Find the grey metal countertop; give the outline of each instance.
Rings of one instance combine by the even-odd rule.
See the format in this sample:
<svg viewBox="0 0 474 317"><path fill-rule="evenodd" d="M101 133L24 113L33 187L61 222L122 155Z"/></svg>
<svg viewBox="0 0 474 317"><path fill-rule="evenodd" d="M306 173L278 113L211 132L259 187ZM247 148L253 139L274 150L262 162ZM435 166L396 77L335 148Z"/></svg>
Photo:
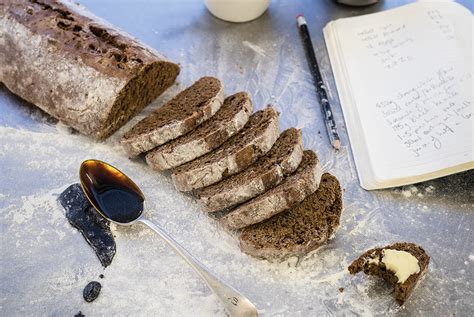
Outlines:
<svg viewBox="0 0 474 317"><path fill-rule="evenodd" d="M226 315L221 305L203 283L151 232L143 227L113 228L117 243L117 254L111 266L104 270L79 233L68 224L56 200L57 196L70 184L78 181L78 167L85 158L97 158L110 162L130 175L142 188L149 203L147 214L215 272L254 301L264 316L387 315L446 316L472 316L474 292L474 172L470 171L428 182L394 189L366 192L359 185L322 35L322 27L332 19L379 11L404 4L411 1L383 1L371 7L355 8L338 5L332 1L272 1L269 10L260 18L250 23L232 24L217 19L208 13L201 1L101 0L80 0L91 11L137 37L183 66L177 84L145 110L141 117L204 74L222 78L227 94L245 90L252 94L256 110L271 102L281 113L281 129L293 126L303 128L305 147L316 150L325 168L339 178L344 189L344 210L340 228L331 243L303 258L272 263L251 258L240 252L236 238L203 213L192 197L176 193L168 176L151 171L143 162L129 160L117 142L124 128L105 142L96 142L76 134L0 86L0 316L29 315L71 316L81 311L85 316L126 315L188 316ZM422 245L432 257L430 269L424 281L402 309L395 303L389 287L365 276L350 277L346 270L348 264L366 249L397 241L411 241ZM304 13L308 21L322 72L327 81L343 147L339 154L332 150L327 139L295 21L298 13ZM96 302L86 303L82 298L82 289L90 280L99 280L104 288ZM472 1L459 1L472 10Z"/></svg>

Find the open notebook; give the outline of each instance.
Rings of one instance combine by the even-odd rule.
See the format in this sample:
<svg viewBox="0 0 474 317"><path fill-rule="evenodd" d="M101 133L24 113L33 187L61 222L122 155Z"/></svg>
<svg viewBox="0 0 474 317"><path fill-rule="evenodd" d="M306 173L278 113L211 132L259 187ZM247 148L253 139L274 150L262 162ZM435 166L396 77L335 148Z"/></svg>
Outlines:
<svg viewBox="0 0 474 317"><path fill-rule="evenodd" d="M398 186L428 180L474 168L473 122L473 16L469 10L453 2L430 1L418 2L387 11L358 17L340 19L329 23L323 30L360 181L362 187L369 190Z"/></svg>

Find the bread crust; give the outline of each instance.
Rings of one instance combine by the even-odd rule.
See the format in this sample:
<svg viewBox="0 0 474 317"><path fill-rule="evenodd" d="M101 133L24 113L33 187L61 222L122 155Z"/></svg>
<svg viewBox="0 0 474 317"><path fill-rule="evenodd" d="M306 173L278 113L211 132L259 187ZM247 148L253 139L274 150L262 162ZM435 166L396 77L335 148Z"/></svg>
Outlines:
<svg viewBox="0 0 474 317"><path fill-rule="evenodd" d="M221 150L227 147L231 146L245 136L243 135L249 131L244 129L230 139L215 151L222 151L209 153L213 159L207 162L208 157L204 156L179 167L173 171L172 178L177 190L185 192L211 185L229 176L244 170L259 158L269 151L278 137L279 133L279 116L277 111L270 107L262 111L269 113L268 123L263 131L254 138L242 145L239 145L231 155ZM247 125L252 124L252 119L250 119ZM259 114L259 112L253 114L254 116Z"/></svg>
<svg viewBox="0 0 474 317"><path fill-rule="evenodd" d="M98 139L103 139L110 135L140 111L174 82L179 72L179 66L169 61L162 55L88 12L82 6L69 2L61 2L54 0L6 0L0 8L0 80L8 89L22 98L34 104L52 116L82 133Z"/></svg>
<svg viewBox="0 0 474 317"><path fill-rule="evenodd" d="M326 172L322 177L320 186L317 191L310 195L302 202L291 208L276 215L268 220L245 228L239 238L241 251L255 257L270 260L276 259L281 260L291 256L303 256L325 244L332 237L339 226L343 206L342 191L337 178Z"/></svg>
<svg viewBox="0 0 474 317"><path fill-rule="evenodd" d="M194 131L190 133L192 138L185 143L181 143L176 139L177 142L172 141L156 148L146 154L146 161L149 166L156 170L161 171L176 167L208 153L219 146L236 133L242 129L247 122L253 110L253 106L250 97L247 93L239 93L243 103L239 104L240 109L230 118L225 121L220 122L213 130L203 135L199 133L201 128L206 128L205 124L214 124L214 118L204 123ZM226 99L222 108L226 106ZM238 94L228 97L229 99ZM182 137L187 139L187 135Z"/></svg>
<svg viewBox="0 0 474 317"><path fill-rule="evenodd" d="M320 181L323 171L315 153L310 150L306 150L303 155L302 166L298 168L294 174L287 178L284 182L263 194L239 206L221 219L221 223L230 229L239 229L257 223L261 222L281 212L290 208L303 200L318 189Z"/></svg>
<svg viewBox="0 0 474 317"><path fill-rule="evenodd" d="M194 111L188 116L180 120L173 120L162 126L156 127L146 132L134 133L134 129L148 119L146 118L139 122L123 136L121 143L130 157L133 157L148 151L169 141L175 139L188 133L210 118L220 109L224 99L224 86L219 82L220 87L216 94L205 103L205 105L199 107L199 110ZM154 112L158 112L168 105L166 104ZM187 88L188 89L192 88L194 84ZM153 112L150 116L154 116ZM175 98L180 96L178 94Z"/></svg>
<svg viewBox="0 0 474 317"><path fill-rule="evenodd" d="M234 175L222 182L202 189L197 191L196 194L204 208L208 212L214 212L237 205L257 196L279 184L286 176L294 172L302 160L303 152L303 147L301 130L291 128L282 133L270 151L247 169L238 174ZM279 140L287 134L293 133L295 137L288 152L283 153L283 157L279 157L270 165L266 163L265 170L262 174L253 175L252 169L255 165L280 149L274 148L280 146L287 151L285 144L279 145Z"/></svg>

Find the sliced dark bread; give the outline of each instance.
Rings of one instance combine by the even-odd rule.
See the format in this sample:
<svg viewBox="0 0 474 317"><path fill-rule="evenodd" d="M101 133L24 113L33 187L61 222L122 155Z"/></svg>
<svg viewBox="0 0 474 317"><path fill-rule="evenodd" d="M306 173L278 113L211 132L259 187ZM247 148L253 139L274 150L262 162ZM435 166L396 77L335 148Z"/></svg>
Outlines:
<svg viewBox="0 0 474 317"><path fill-rule="evenodd" d="M121 142L124 147L130 156L135 156L141 153L146 152L158 146L185 134L191 131L215 114L221 106L224 99L224 89L222 84L218 79L211 77L203 77L177 95L167 103L139 122L123 136Z"/></svg>
<svg viewBox="0 0 474 317"><path fill-rule="evenodd" d="M285 179L277 186L249 201L239 206L228 214L221 218L221 222L230 229L237 229L261 222L279 213L292 207L303 200L318 189L322 173L322 169L316 154L311 150L306 150L303 154L303 158L295 173Z"/></svg>
<svg viewBox="0 0 474 317"><path fill-rule="evenodd" d="M270 150L278 137L279 133L279 114L272 106L257 112L252 115L244 128L214 151L178 167L173 171L172 178L177 189L181 191L189 191L211 185L229 176L239 172L245 169Z"/></svg>
<svg viewBox="0 0 474 317"><path fill-rule="evenodd" d="M49 0L0 0L0 88L3 93L3 85L15 94L80 132L98 139L105 139L127 122L172 85L180 71L180 67L146 45L89 12L85 7L73 1ZM6 116L2 111L2 120Z"/></svg>
<svg viewBox="0 0 474 317"><path fill-rule="evenodd" d="M146 154L146 162L154 169L159 170L164 170L176 167L190 161L207 153L218 147L236 133L242 129L247 122L253 110L252 102L249 95L243 91L226 98L222 106L212 118L211 120L207 120L196 129L185 135L156 148Z"/></svg>
<svg viewBox="0 0 474 317"><path fill-rule="evenodd" d="M302 256L319 247L330 239L339 225L343 205L341 188L337 178L330 174L326 173L322 176L320 185L317 191L307 197L300 203L290 209L280 213L265 221L245 228L240 236L240 247L243 252L256 257L267 259L283 259L290 256Z"/></svg>
<svg viewBox="0 0 474 317"><path fill-rule="evenodd" d="M216 184L201 189L196 192L198 198L207 212L215 212L244 202L272 188L277 185L288 175L294 172L302 160L303 150L302 135L301 130L294 128L290 128L282 133L268 153L245 170L226 179Z"/></svg>
<svg viewBox="0 0 474 317"><path fill-rule="evenodd" d="M351 274L356 274L362 271L366 274L380 277L395 286L395 298L398 304L402 305L407 300L428 270L430 258L423 248L413 243L405 242L399 242L394 244L379 248L370 249L363 254L350 265L348 269ZM387 249L400 251L404 251L412 255L418 262L419 271L410 275L406 280L400 283L399 279L393 269L393 264L391 265L384 262L384 253ZM390 268L386 268L388 264Z"/></svg>

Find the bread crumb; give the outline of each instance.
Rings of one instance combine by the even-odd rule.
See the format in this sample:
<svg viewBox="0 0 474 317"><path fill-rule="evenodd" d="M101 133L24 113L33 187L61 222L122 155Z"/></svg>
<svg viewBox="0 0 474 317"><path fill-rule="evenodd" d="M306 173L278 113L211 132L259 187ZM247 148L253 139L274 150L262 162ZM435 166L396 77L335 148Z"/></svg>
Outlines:
<svg viewBox="0 0 474 317"><path fill-rule="evenodd" d="M410 186L409 190L414 194L418 192L418 188L417 187L412 185L413 186Z"/></svg>
<svg viewBox="0 0 474 317"><path fill-rule="evenodd" d="M416 186L412 185L410 187L402 190L402 195L407 198L408 198L418 193L418 188ZM419 195L418 195L418 197L423 197Z"/></svg>
<svg viewBox="0 0 474 317"><path fill-rule="evenodd" d="M427 187L426 186L425 191L426 193L430 193L434 192L435 188L435 187L431 185Z"/></svg>

